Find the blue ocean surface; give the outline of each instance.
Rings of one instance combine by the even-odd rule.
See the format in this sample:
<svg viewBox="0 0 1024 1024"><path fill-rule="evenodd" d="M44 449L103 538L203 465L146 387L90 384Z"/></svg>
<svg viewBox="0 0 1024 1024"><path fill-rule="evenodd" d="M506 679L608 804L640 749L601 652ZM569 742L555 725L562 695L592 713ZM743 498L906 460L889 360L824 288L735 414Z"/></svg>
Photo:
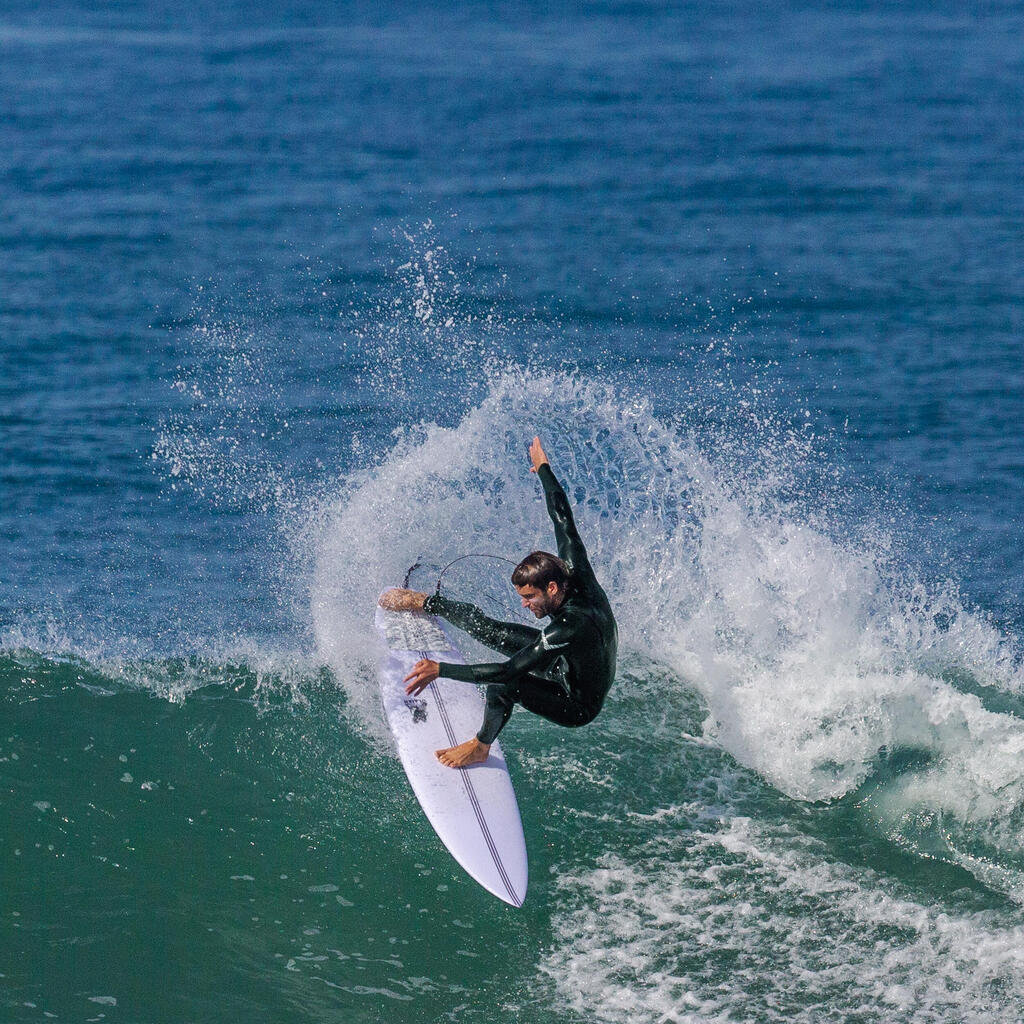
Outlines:
<svg viewBox="0 0 1024 1024"><path fill-rule="evenodd" d="M0 14L0 1020L131 1022L687 1022L1010 1022L1024 1019L1024 175L1024 12L1012 2L413 4L7 1ZM520 800L532 873L520 911L484 893L446 854L418 808L381 720L371 613L377 594L419 562L414 582L430 590L444 565L443 592L516 616L504 562L552 540L526 448L541 434L620 622L620 673L600 718L568 731L518 711L501 737Z"/></svg>

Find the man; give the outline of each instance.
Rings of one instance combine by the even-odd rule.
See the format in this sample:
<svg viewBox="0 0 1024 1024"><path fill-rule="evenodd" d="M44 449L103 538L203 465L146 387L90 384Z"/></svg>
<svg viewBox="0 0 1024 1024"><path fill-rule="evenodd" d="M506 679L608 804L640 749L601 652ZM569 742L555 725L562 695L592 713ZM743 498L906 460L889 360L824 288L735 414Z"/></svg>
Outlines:
<svg viewBox="0 0 1024 1024"><path fill-rule="evenodd" d="M585 725L596 717L614 678L617 650L617 628L608 599L596 578L574 522L567 496L555 477L537 436L530 446L531 469L541 480L557 542L558 556L539 551L531 553L515 568L511 580L523 603L538 619L550 616L551 622L543 629L491 620L473 605L403 589L393 589L381 596L381 606L391 610L421 610L442 616L490 648L511 656L507 662L470 665L439 663L426 659L417 662L405 680L407 693L415 696L439 676L487 686L484 723L476 736L456 746L435 752L440 761L448 767L463 768L486 761L491 745L517 705L567 728Z"/></svg>

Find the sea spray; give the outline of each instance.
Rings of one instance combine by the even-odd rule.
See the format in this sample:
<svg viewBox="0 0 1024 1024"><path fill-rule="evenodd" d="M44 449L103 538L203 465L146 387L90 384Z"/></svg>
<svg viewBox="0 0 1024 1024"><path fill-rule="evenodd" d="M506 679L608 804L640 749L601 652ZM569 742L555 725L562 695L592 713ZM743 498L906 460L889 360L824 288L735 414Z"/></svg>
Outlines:
<svg viewBox="0 0 1024 1024"><path fill-rule="evenodd" d="M289 431L288 417L281 414L281 371L273 340L262 336L257 327L236 321L218 319L208 315L188 332L189 358L179 366L169 386L176 400L160 427L151 456L169 479L170 487L187 486L197 498L219 507L240 507L249 512L275 513L294 502L291 479L272 453Z"/></svg>
<svg viewBox="0 0 1024 1024"><path fill-rule="evenodd" d="M524 454L528 437L540 432L570 495L591 557L617 611L624 652L638 652L672 670L675 686L697 690L707 704L704 734L789 797L815 803L854 795L888 754L906 748L928 750L928 774L945 794L934 806L970 827L1014 814L1024 795L1013 779L1024 776L1015 716L990 711L946 676L954 668L999 689L1019 691L1021 678L1011 643L947 592L930 593L893 556L891 538L876 527L843 535L828 501L816 509L800 488L801 461L810 457L803 437L763 429L761 435L718 437L656 416L642 393L561 373L520 371L494 377L487 397L452 428L424 424L405 433L378 463L348 477L341 497L321 521L311 606L318 649L346 690L350 708L365 729L377 730L376 696L364 682L377 656L365 624L381 586L400 583L408 567L426 556L440 565L466 552L487 551L510 557L551 544L550 529ZM663 694L640 674L621 680L611 699L639 689L643 714L655 714ZM895 824L877 793L869 816L885 832Z"/></svg>

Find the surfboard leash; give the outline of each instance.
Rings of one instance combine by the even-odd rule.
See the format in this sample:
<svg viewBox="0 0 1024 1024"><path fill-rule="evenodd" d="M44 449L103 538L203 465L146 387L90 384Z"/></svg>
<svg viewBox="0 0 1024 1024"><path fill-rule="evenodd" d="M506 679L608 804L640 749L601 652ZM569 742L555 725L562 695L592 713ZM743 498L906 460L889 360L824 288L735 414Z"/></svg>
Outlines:
<svg viewBox="0 0 1024 1024"><path fill-rule="evenodd" d="M470 558L491 558L505 562L514 566L518 563L504 556L491 553L473 552L458 556L442 567L436 579L435 594L440 596L441 583L444 575L452 566L463 560ZM402 588L408 589L411 573L422 566L422 555L406 572Z"/></svg>

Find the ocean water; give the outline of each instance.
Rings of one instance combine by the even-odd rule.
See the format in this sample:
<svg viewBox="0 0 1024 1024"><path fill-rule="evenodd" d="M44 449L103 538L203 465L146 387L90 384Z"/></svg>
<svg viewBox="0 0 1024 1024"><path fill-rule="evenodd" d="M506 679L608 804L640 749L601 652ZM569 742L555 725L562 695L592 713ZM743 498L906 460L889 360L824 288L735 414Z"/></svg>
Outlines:
<svg viewBox="0 0 1024 1024"><path fill-rule="evenodd" d="M1024 1019L1024 374L1022 11L1012 2L441 4L11 3L0 14L0 1020L130 1022L837 1022L1009 1022ZM371 617L375 595L419 562L414 581L430 589L444 565L443 590L515 616L504 559L551 542L526 445L541 433L620 620L619 678L598 721L570 732L517 712L503 736L527 834L532 883L520 911L491 898L457 869L420 813L380 721Z"/></svg>

